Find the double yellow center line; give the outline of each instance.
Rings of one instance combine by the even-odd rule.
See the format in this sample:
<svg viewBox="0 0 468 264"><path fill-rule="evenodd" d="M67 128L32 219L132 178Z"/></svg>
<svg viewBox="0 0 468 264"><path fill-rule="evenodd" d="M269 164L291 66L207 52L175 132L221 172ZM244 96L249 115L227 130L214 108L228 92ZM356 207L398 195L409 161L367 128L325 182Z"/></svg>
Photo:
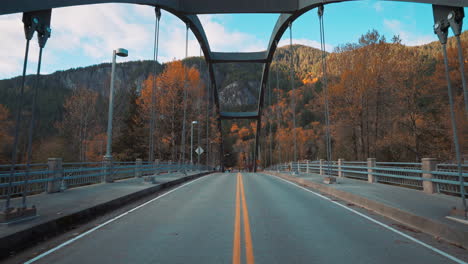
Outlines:
<svg viewBox="0 0 468 264"><path fill-rule="evenodd" d="M241 221L241 204L242 206L243 217L244 237L245 242L246 264L255 264L254 258L252 241L250 227L248 210L246 201L245 196L242 176L239 172L237 175L236 194L236 200L235 219L234 230L233 253L233 257L232 264L241 264Z"/></svg>

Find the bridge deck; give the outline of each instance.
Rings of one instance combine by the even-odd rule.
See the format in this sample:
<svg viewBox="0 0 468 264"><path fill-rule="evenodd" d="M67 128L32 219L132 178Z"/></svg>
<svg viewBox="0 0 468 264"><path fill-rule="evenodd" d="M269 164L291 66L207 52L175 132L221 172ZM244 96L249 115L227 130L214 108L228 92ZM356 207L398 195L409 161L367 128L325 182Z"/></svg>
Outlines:
<svg viewBox="0 0 468 264"><path fill-rule="evenodd" d="M273 176L249 173L218 173L195 180L120 216L111 219L82 236L77 236L66 246L54 249L39 258L36 263L239 263L324 263L342 263L346 261L365 263L450 263L449 259L357 214L370 214L364 210L326 199ZM445 245L437 245L450 254L468 261L468 255L465 250ZM373 215L369 215L376 221L394 227L393 221ZM29 260L35 255L25 254L16 256L17 261ZM417 238L437 244L433 238L419 234ZM60 240L40 247L51 248L64 242ZM430 206L425 200L419 200L421 207ZM341 183L359 189L358 185L348 182ZM55 199L67 194L55 194ZM399 230L413 236L411 231ZM383 187L381 192L390 191Z"/></svg>

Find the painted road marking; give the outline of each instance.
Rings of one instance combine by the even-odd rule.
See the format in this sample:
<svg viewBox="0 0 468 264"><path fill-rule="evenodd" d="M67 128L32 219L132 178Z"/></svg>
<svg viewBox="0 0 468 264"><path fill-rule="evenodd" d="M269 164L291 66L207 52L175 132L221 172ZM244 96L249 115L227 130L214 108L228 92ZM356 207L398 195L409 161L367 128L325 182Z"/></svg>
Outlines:
<svg viewBox="0 0 468 264"><path fill-rule="evenodd" d="M103 227L128 214L159 199L173 192L198 181L206 177L203 177L187 183L178 187L159 196L136 207L117 216L91 229L53 248L23 263L28 264L35 262L52 253L78 240Z"/></svg>
<svg viewBox="0 0 468 264"><path fill-rule="evenodd" d="M248 209L245 196L243 181L242 174L240 174L240 186L242 201L243 218L244 230L244 234L246 253L246 260L247 264L255 264L253 252L253 247L251 235L251 231L250 227Z"/></svg>
<svg viewBox="0 0 468 264"><path fill-rule="evenodd" d="M234 230L233 249L233 257L232 264L241 264L241 235L240 215L242 210L243 219L244 239L245 243L246 261L247 264L253 264L255 263L254 259L252 237L251 239L251 230L249 220L249 216L247 204L244 191L243 178L241 173L237 173L236 190L236 205Z"/></svg>
<svg viewBox="0 0 468 264"><path fill-rule="evenodd" d="M436 248L429 245L415 238L397 230L381 222L359 212L353 209L341 204L326 197L320 194L303 187L299 185L281 178L265 173L264 174L274 178L278 179L302 189L331 202L362 217L389 230L394 232L408 239L429 249L455 262L461 264L468 264L468 263L453 256Z"/></svg>
<svg viewBox="0 0 468 264"><path fill-rule="evenodd" d="M234 226L234 231L233 252L233 256L232 263L235 264L240 264L240 248L241 244L240 237L240 186L239 174L237 174L236 189L235 221Z"/></svg>

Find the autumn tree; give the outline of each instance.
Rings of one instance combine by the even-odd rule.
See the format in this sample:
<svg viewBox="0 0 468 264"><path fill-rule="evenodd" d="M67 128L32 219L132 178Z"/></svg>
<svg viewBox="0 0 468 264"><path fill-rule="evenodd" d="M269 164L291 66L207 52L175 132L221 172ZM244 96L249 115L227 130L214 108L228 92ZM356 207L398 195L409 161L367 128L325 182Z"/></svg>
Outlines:
<svg viewBox="0 0 468 264"><path fill-rule="evenodd" d="M101 133L95 135L91 138L85 141L86 149L86 160L95 162L102 161L104 155L105 155L107 140L107 134L105 133ZM131 160L126 157L128 157L127 153L123 152L117 152L115 156L117 160ZM122 155L126 155L124 156L122 158ZM114 152L116 152L114 148ZM115 144L118 146L120 145Z"/></svg>
<svg viewBox="0 0 468 264"><path fill-rule="evenodd" d="M66 157L72 160L86 161L86 142L97 134L102 133L103 129L99 122L97 106L98 94L91 90L84 88L80 88L73 91L73 93L64 101L64 113L63 120L57 123L56 125L60 132L60 133L65 140L70 151L70 157Z"/></svg>
<svg viewBox="0 0 468 264"><path fill-rule="evenodd" d="M156 81L155 102L155 107L157 115L157 126L155 130L155 143L160 160L161 159L177 160L181 157L179 151L180 149L183 117L183 108L184 88L187 92L187 97L186 138L190 140L190 123L194 120L205 120L202 116L197 115L198 111L195 101L199 97L203 98L204 86L200 78L199 71L195 68L189 68L183 65L182 61L174 61L167 64L163 72L156 78L150 77L145 80L141 94L137 101L137 105L140 107L142 116L149 133L149 121L151 117L151 108L153 92L153 81ZM190 154L189 150L190 146L186 140L186 152L187 156ZM199 122L200 129L204 127L203 123Z"/></svg>
<svg viewBox="0 0 468 264"><path fill-rule="evenodd" d="M10 160L9 153L11 150L11 146L13 138L12 139L11 131L13 123L12 122L10 118L10 111L5 106L0 104L0 125L1 123L0 130L0 162L5 163L6 163Z"/></svg>

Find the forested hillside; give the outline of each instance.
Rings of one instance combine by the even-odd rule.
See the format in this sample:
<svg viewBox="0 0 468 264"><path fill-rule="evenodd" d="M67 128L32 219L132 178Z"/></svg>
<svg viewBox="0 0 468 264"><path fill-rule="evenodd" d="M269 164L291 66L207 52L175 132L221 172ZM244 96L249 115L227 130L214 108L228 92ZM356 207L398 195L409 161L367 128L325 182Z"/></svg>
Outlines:
<svg viewBox="0 0 468 264"><path fill-rule="evenodd" d="M424 157L433 157L445 161L451 160L453 156L446 84L440 47L437 42L417 47L403 46L397 36L389 40L375 31L369 31L354 43L346 43L327 55L327 76L330 98L333 158L344 158L348 160L361 160L371 157L387 161L414 161ZM114 157L123 161L148 157L149 123L152 101L153 82L156 80L154 106L156 114L155 148L156 158L166 160L180 160L183 105L183 90L187 90L187 144L190 137L190 124L194 119L200 122L195 128L195 142L210 150L210 162L214 164L218 156L220 137L217 131L212 98L208 95L209 85L206 64L200 56L156 66L157 78L152 75L155 65L153 61L137 61L117 64L114 131ZM105 148L110 68L109 63L58 72L41 77L38 111L39 115L34 142L34 160L41 163L51 156L63 157L69 161L101 160ZM299 159L324 158L324 110L323 79L320 50L295 44L293 48L294 83L295 93L291 91L290 69L291 55L289 46L277 48L271 67L262 128L260 162L264 165L292 159L293 134L291 100L295 95ZM252 111L256 109L263 64L254 63L240 64L229 63L215 65L215 72L223 111ZM255 122L223 121L225 163L229 166L251 166L255 127ZM20 81L20 77L0 81L0 118L3 124L0 130L0 160L7 163L11 151L13 106ZM458 120L464 154L468 145L468 122L462 111L462 91L455 46L452 39L449 45L451 75L456 95ZM19 155L24 156L27 123L30 115L32 76L28 76ZM468 54L468 33L462 35L464 54ZM207 131L211 139L206 143ZM206 160L206 152L201 160Z"/></svg>
<svg viewBox="0 0 468 264"><path fill-rule="evenodd" d="M389 42L376 31L370 31L356 42L343 45L329 55L327 65L332 137L333 159L342 158L349 160L363 160L371 156L383 161L418 161L424 157L432 157L444 161L452 161L454 156L448 102L447 87L440 43L433 43L419 47L405 47L396 36ZM298 150L300 159L315 159L325 157L324 140L324 94L322 90L323 78L321 71L317 71L295 91L297 120ZM272 102L267 111L264 126L267 132L272 125L272 132L265 142L272 141L273 149L273 162L291 160L293 156L292 125L291 91L276 87L273 82ZM461 79L456 47L452 38L449 45L450 72L454 91L459 132L463 153L467 154L468 142L468 123L463 111L463 100ZM465 57L468 52L468 35L466 31L462 37ZM262 152L268 156L269 152L266 143Z"/></svg>

